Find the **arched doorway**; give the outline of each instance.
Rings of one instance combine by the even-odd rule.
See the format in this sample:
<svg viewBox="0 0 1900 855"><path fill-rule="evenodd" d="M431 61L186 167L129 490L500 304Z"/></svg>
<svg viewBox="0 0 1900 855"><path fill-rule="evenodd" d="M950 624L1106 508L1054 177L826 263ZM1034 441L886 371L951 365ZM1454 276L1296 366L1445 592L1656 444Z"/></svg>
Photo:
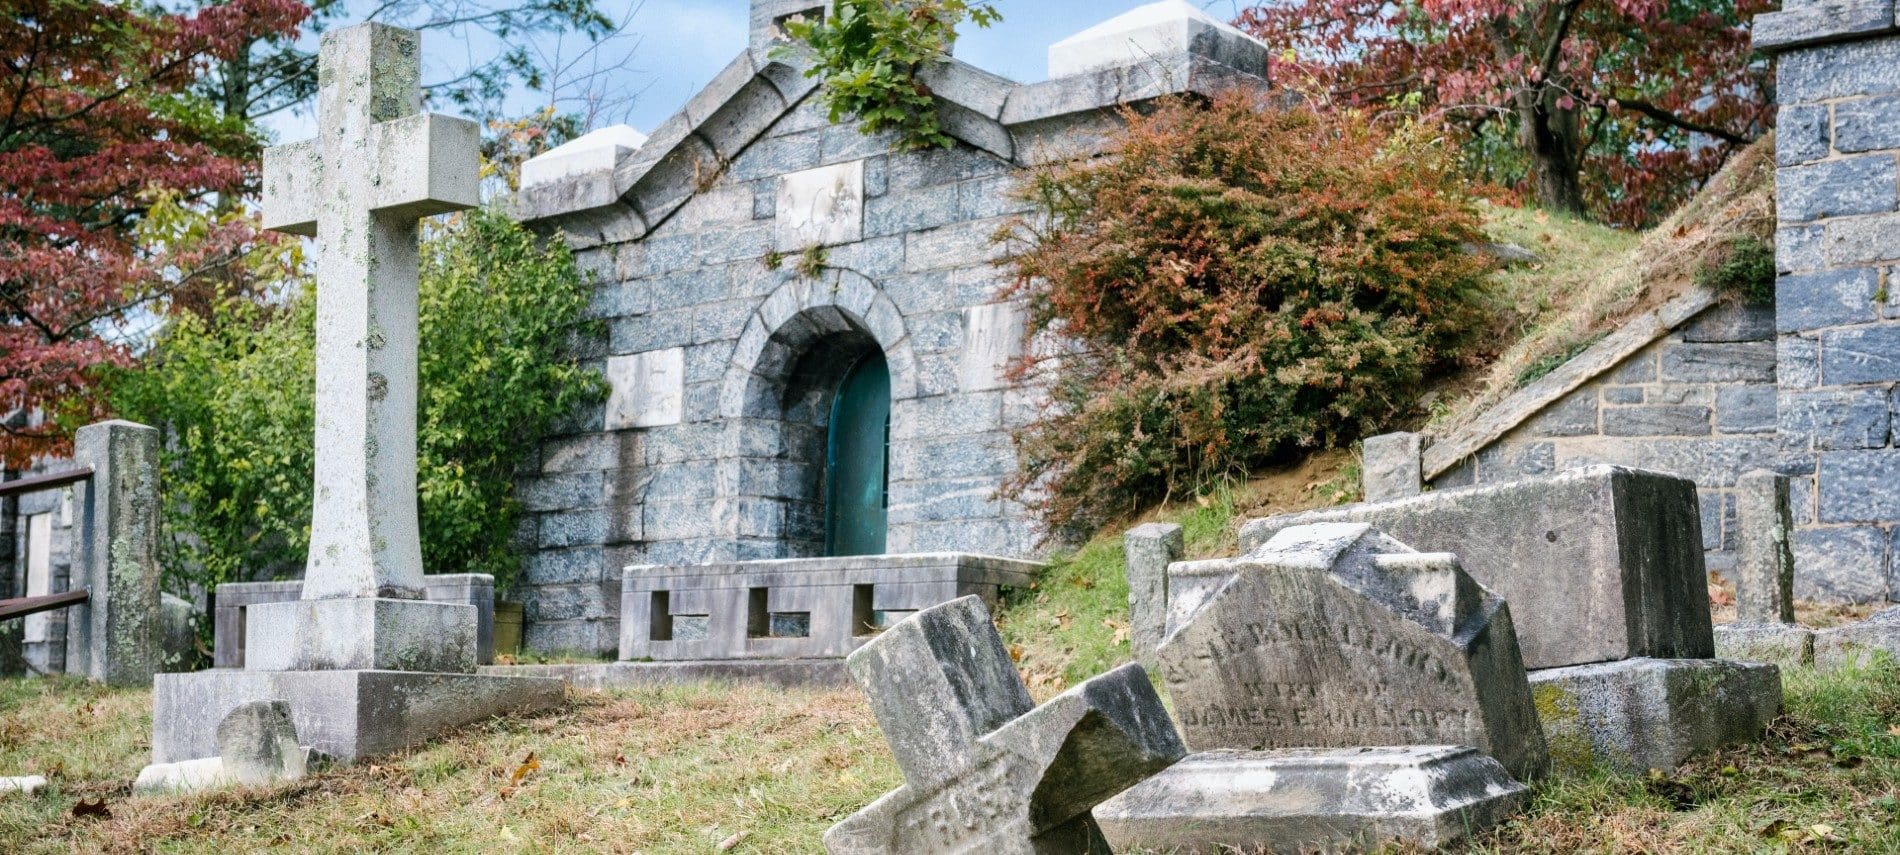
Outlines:
<svg viewBox="0 0 1900 855"><path fill-rule="evenodd" d="M882 353L874 351L863 355L845 374L834 395L827 430L825 485L826 556L878 555L885 553L887 529L889 437L891 388L889 368Z"/></svg>

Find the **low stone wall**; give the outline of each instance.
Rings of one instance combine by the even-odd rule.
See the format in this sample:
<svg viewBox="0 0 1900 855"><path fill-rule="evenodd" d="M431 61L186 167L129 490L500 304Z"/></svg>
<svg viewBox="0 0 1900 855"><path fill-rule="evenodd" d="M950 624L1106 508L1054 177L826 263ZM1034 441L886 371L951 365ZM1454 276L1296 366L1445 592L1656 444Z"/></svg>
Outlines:
<svg viewBox="0 0 1900 855"><path fill-rule="evenodd" d="M1704 544L1711 569L1732 567L1738 532L1734 487L1739 476L1755 468L1773 468L1776 452L1777 408L1775 314L1772 308L1719 304L1591 378L1428 483L1435 489L1504 482L1602 463L1673 473L1694 480L1700 488ZM1812 497L1796 496L1796 506L1812 512ZM1367 472L1374 471L1377 462L1368 458Z"/></svg>

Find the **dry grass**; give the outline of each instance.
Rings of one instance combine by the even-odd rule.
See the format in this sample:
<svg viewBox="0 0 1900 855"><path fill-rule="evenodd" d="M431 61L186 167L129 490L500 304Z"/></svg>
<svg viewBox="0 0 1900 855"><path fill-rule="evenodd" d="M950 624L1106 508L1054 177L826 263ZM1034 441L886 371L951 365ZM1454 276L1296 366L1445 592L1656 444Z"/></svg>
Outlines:
<svg viewBox="0 0 1900 855"><path fill-rule="evenodd" d="M1638 314L1656 308L1693 287L1700 272L1725 261L1738 241L1747 237L1773 244L1773 140L1772 135L1740 153L1698 195L1657 228L1640 236L1537 211L1493 208L1486 220L1494 240L1520 244L1541 255L1540 263L1504 271L1494 280L1502 324L1490 334L1509 345L1481 371L1459 379L1440 392L1430 429L1448 433L1535 378L1545 374Z"/></svg>
<svg viewBox="0 0 1900 855"><path fill-rule="evenodd" d="M92 730L58 734L77 698L99 692L59 680L56 690L0 709L0 723L49 722L28 741L0 752L0 768L26 771L38 755L42 772L65 761L50 793L34 800L16 799L0 810L0 852L251 852L587 852L707 853L736 838L728 852L820 852L820 836L832 823L901 783L867 707L856 691L813 692L713 686L577 696L565 712L481 725L432 747L362 766L323 773L288 787L160 798L132 797L124 790L144 759L149 692L106 693L116 714L100 716ZM115 763L90 766L84 775L68 756L88 737L121 747ZM110 818L75 818L71 812L77 796L106 799ZM509 779L531 754L537 765L511 793Z"/></svg>

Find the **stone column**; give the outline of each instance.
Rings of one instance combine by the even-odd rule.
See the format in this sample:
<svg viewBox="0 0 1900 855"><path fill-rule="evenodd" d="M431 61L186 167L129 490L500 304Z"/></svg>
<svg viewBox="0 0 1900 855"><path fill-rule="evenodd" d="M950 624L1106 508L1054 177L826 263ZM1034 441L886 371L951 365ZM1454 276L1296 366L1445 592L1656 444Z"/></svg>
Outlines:
<svg viewBox="0 0 1900 855"><path fill-rule="evenodd" d="M1362 482L1365 502L1375 502L1412 497L1423 493L1422 455L1424 447L1424 438L1421 434L1400 432L1367 438L1363 444L1363 465Z"/></svg>
<svg viewBox="0 0 1900 855"><path fill-rule="evenodd" d="M1133 650L1138 661L1151 668L1155 667L1155 656L1165 631L1167 608L1167 574L1169 565L1182 559L1185 545L1183 528L1176 524L1148 523L1131 530L1124 537L1125 571L1130 590L1130 632Z"/></svg>
<svg viewBox="0 0 1900 855"><path fill-rule="evenodd" d="M161 665L159 533L159 432L154 428L119 420L80 427L75 440L75 464L93 469L92 479L76 488L80 516L71 588L90 588L91 601L68 614L66 672L115 686L148 687Z"/></svg>
<svg viewBox="0 0 1900 855"><path fill-rule="evenodd" d="M1892 0L1845 4L1805 4L1756 18L1755 47L1778 54L1779 129L1777 138L1778 280L1777 297L1780 468L1794 477L1796 592L1802 596L1835 601L1878 601L1896 595L1891 558L1900 511L1900 455L1893 432L1894 389L1900 381L1900 303L1893 299L1894 263L1900 261L1900 72L1900 29Z"/></svg>
<svg viewBox="0 0 1900 855"><path fill-rule="evenodd" d="M1793 527L1790 506L1790 478L1771 471L1754 471L1741 476L1737 484L1739 539L1739 557L1735 581L1739 624L1792 624L1795 619L1792 590L1793 564L1790 543Z"/></svg>

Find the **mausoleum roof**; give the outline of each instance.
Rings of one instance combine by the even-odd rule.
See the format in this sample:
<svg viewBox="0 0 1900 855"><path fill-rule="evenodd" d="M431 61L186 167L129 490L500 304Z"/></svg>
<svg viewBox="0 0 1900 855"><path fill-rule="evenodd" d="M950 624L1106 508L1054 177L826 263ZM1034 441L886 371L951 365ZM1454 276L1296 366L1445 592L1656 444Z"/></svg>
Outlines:
<svg viewBox="0 0 1900 855"><path fill-rule="evenodd" d="M1266 88L1267 54L1264 45L1176 0L1141 8L1067 40L1051 51L1053 72L1060 52L1064 74L1042 83L1022 84L951 58L920 76L941 102L944 129L957 140L1012 163L1029 166L1096 153L1106 144L1106 136L1091 121L1113 120L1112 109L1175 94L1211 95L1233 87ZM518 219L544 231L562 230L576 247L637 240L668 219L736 157L815 90L819 81L805 75L814 59L805 51L755 47L743 52L639 147L615 146L613 168L596 159L601 147L524 182L513 209Z"/></svg>

